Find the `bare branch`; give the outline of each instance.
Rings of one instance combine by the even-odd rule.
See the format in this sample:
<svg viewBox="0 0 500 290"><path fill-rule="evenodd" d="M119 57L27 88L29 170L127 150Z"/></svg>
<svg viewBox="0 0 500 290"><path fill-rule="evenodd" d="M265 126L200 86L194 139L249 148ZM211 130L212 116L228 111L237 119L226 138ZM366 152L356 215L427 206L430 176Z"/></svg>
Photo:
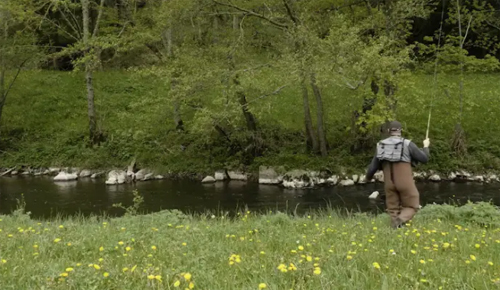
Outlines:
<svg viewBox="0 0 500 290"><path fill-rule="evenodd" d="M80 37L81 37L80 32L67 17L65 12L60 9L59 10L62 17L66 22L68 26L72 29L75 34L76 35ZM65 8L68 10L70 10L67 7Z"/></svg>
<svg viewBox="0 0 500 290"><path fill-rule="evenodd" d="M249 15L257 17L267 21L272 24L280 28L284 29L288 29L288 25L277 22L261 14L254 12L254 11L239 7L235 5L228 3L223 3L216 0L211 0L216 4L232 8L246 13Z"/></svg>
<svg viewBox="0 0 500 290"><path fill-rule="evenodd" d="M29 59L30 58L27 58L20 64L15 75L13 79L10 83L9 86L4 93L4 94L5 95L1 96L3 101L5 101L6 98L14 84L18 77L20 73L22 68L23 68L25 64Z"/></svg>
<svg viewBox="0 0 500 290"><path fill-rule="evenodd" d="M471 26L472 16L471 16L468 23L468 26L467 26L465 35L460 46L461 46L462 49L463 47L463 46L467 37L470 27Z"/></svg>
<svg viewBox="0 0 500 290"><path fill-rule="evenodd" d="M93 33L93 37L96 37L98 33L99 29L100 22L103 12L104 0L101 0L99 8L98 15L96 21L96 22Z"/></svg>
<svg viewBox="0 0 500 290"><path fill-rule="evenodd" d="M283 2L289 16L294 23L295 25L299 24L299 19L294 15L292 10L287 0L283 0Z"/></svg>
<svg viewBox="0 0 500 290"><path fill-rule="evenodd" d="M249 101L245 104L245 108L249 104L264 98L269 96L278 94L283 89L289 85L284 85L278 88L274 91L268 94L263 95L251 101Z"/></svg>

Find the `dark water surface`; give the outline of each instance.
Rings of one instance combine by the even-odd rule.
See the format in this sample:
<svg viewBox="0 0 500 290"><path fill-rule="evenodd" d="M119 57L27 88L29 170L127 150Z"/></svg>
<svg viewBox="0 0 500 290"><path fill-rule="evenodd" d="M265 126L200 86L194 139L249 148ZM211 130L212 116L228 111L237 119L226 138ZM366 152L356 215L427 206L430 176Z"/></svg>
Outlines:
<svg viewBox="0 0 500 290"><path fill-rule="evenodd" d="M195 181L186 180L180 181L163 180L121 185L105 185L103 180L84 179L70 182L55 182L49 177L0 177L0 214L10 214L16 207L17 200L23 193L26 204L26 210L31 212L33 218L49 218L59 214L64 216L78 214L88 215L105 213L114 216L122 215L123 211L112 207L114 203L132 204L132 190L137 189L145 198L144 208L148 213L168 209L178 209L184 212L206 212L233 211L247 207L252 211L275 210L304 212L310 209L331 207L357 211L380 212L384 210L384 199L380 198L376 201L370 201L367 196L375 190L383 191L383 184L373 184L343 188L337 186L317 189L291 190L275 186L233 181L206 185ZM421 204L450 202L451 201L462 203L468 201L490 201L500 206L500 184L459 183L442 183L423 183L417 184L421 194Z"/></svg>

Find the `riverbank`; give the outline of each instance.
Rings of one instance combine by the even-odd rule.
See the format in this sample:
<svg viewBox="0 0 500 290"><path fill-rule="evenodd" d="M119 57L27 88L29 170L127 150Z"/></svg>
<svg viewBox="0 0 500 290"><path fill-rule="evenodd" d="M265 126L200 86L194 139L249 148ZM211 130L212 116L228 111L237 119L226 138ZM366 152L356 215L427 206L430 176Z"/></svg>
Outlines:
<svg viewBox="0 0 500 290"><path fill-rule="evenodd" d="M408 289L495 289L500 286L500 232L498 228L500 217L498 209L488 204L480 203L460 207L430 205L423 208L411 225L396 231L389 229L387 215L372 216L360 214L345 217L329 211L311 212L304 216L290 216L278 213L264 213L242 212L235 218L209 214L197 216L184 215L176 211L167 211L149 215L117 218L72 218L47 222L38 222L19 211L14 216L0 216L0 241L2 248L0 255L0 275L3 289L79 289L83 288L158 289Z"/></svg>
<svg viewBox="0 0 500 290"><path fill-rule="evenodd" d="M229 112L230 123L220 123L228 138L222 138L209 121L212 115L220 113L220 105L214 101L220 92L204 91L202 98L190 97L181 108L185 131L177 132L173 118L173 103L163 82L125 71L110 71L95 73L96 105L99 124L107 140L96 147L88 147L88 125L84 78L78 73L39 71L26 71L21 74L9 95L2 117L0 129L0 167L7 168L75 167L99 170L124 169L135 159L139 168L150 168L161 174L204 177L222 169L246 172L255 176L261 166L283 167L288 171L296 169L330 172L334 174L361 175L372 158L374 143L379 136L377 130L370 131L364 149L351 151L357 140L351 133L352 112L361 107L363 93L336 87L334 83L323 91L326 135L328 143L328 157L309 154L305 151L303 127L304 121L300 87L291 85L276 95L260 99L258 93L248 93L249 108L257 119L262 155L251 159L244 144L248 138L239 108ZM496 75L469 74L464 83L466 101L462 121L468 147L467 154L454 154L450 146L459 105L444 94L436 96L430 133L432 158L428 165L419 167L419 171L428 172L432 170L446 176L451 172L461 170L482 174L500 170L500 147L496 138L500 133L500 125L497 117L500 113L500 104L496 92L500 90ZM403 122L406 136L420 146L426 130L428 113L428 101L434 92L428 85L433 76L415 74L408 77L399 88L397 117ZM454 75L441 75L440 80L441 87L452 97L457 90L458 84ZM252 81L259 82L259 78L266 78L260 89L265 92L276 90L271 81L275 75L256 76ZM30 104L29 115L26 111L26 104Z"/></svg>

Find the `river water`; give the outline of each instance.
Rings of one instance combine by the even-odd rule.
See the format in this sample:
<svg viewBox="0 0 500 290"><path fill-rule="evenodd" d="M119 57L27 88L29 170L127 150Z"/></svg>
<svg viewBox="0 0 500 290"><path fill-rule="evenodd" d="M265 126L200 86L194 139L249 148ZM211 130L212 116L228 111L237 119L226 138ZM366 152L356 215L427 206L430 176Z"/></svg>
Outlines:
<svg viewBox="0 0 500 290"><path fill-rule="evenodd" d="M137 189L144 198L143 212L154 212L167 209L177 209L187 213L211 211L212 213L231 212L247 208L252 211L277 210L303 213L310 209L314 209L331 207L349 211L378 212L384 211L384 199L380 198L375 201L368 200L368 195L375 190L383 192L383 184L360 185L351 187L328 187L315 189L293 190L274 186L235 181L206 184L189 180L159 180L120 185L105 185L104 180L85 179L67 182L55 182L49 177L40 177L18 176L0 178L0 214L10 214L16 207L17 201L23 194L26 205L26 210L31 212L32 216L39 219L51 218L57 215L65 216L79 214L87 216L93 214L104 214L115 216L123 215L123 210L114 208L112 204L121 203L126 206L132 204L133 190ZM500 206L500 184L458 183L441 182L443 183L419 183L418 187L421 194L421 204L450 202L461 203L472 201L490 201Z"/></svg>

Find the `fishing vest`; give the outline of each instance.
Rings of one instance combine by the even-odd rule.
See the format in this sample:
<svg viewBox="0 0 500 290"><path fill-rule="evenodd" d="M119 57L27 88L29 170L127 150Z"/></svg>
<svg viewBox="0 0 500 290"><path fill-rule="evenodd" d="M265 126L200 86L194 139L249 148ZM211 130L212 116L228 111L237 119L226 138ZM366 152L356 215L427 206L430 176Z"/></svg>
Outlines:
<svg viewBox="0 0 500 290"><path fill-rule="evenodd" d="M395 162L402 162L411 163L411 158L409 149L409 145L411 141L398 136L392 136L377 143L377 158L382 161Z"/></svg>

